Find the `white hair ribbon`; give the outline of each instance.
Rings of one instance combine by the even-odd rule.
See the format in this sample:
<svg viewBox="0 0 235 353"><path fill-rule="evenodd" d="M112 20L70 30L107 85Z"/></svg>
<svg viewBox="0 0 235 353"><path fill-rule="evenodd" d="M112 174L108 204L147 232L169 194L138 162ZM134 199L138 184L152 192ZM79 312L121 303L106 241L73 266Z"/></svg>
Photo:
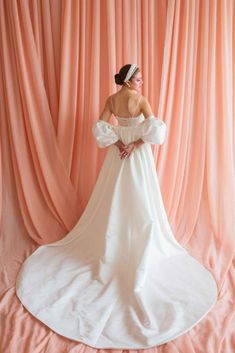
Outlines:
<svg viewBox="0 0 235 353"><path fill-rule="evenodd" d="M124 80L124 82L128 81L131 77L137 68L137 65L133 64L132 63L128 71Z"/></svg>

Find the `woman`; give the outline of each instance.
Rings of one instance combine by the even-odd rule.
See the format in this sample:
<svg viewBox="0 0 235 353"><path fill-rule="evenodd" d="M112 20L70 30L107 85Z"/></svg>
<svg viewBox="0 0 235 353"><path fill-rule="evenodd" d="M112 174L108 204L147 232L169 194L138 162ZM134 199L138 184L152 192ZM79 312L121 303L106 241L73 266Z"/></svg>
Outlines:
<svg viewBox="0 0 235 353"><path fill-rule="evenodd" d="M140 90L143 83L142 76L140 70L134 64L133 66L134 74L130 69L129 75L127 76L128 71L131 67L131 65L124 65L120 70L119 74L115 74L115 82L122 87L119 92L109 97L106 102L105 107L100 117L101 120L108 121L112 114L117 115L124 116L128 116L130 113L132 118L138 111L137 117L142 113L146 118L153 115L150 105L146 98L142 96L137 94ZM143 139L138 139L140 140L134 141L127 145L124 145L122 141L118 140L115 144L119 149L121 158L125 158L130 156L131 152L136 148L144 143ZM121 110L121 114L117 113L119 107ZM133 74L131 78L128 77Z"/></svg>
<svg viewBox="0 0 235 353"><path fill-rule="evenodd" d="M125 65L115 77L116 83L123 87L118 92L108 98L100 118L92 127L92 131L100 148L108 147L106 156L88 204L76 225L62 240L39 247L24 263L17 279L16 292L25 307L36 317L59 334L95 348L134 349L148 348L165 343L187 332L207 314L217 300L217 286L212 274L195 259L176 241L168 221L161 195L151 148L151 144L162 144L166 136L166 124L159 118L154 116L147 99L140 94L142 82L141 72L135 64ZM108 122L112 113L118 119L118 125L113 125Z"/></svg>

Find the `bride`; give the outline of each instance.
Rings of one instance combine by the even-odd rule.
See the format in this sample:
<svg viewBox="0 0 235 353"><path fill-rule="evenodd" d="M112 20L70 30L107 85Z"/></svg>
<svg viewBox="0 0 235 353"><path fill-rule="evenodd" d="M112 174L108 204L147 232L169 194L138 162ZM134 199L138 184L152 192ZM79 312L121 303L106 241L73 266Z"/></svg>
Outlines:
<svg viewBox="0 0 235 353"><path fill-rule="evenodd" d="M125 349L143 349L166 343L185 333L202 320L213 307L217 299L217 286L213 275L177 242L169 223L163 202L152 152L151 144L162 145L167 136L167 127L163 120L154 116L148 100L139 93L143 83L140 69L135 64L123 66L115 77L115 82L123 87L116 93L108 97L100 119L93 124L92 132L99 148L107 148L107 152L97 180L85 210L75 226L63 239L53 243L41 246L24 262L17 278L16 294L26 309L34 316L60 335L96 348ZM114 125L108 122L112 114L116 117L118 124Z"/></svg>
<svg viewBox="0 0 235 353"><path fill-rule="evenodd" d="M100 119L107 122L110 118L112 114L119 115L119 121L121 116L128 116L133 117L138 112L137 116L143 114L145 118L153 115L150 105L146 98L137 93L140 91L140 90L143 83L142 76L138 68L134 65L124 65L120 70L119 74L115 74L115 82L120 85L123 85L119 92L109 97L106 101L105 108L101 114ZM119 149L121 158L125 158L129 157L132 151L145 142L140 138L139 140L133 141L126 145L120 140L114 143ZM120 111L121 113L116 114L117 111ZM128 72L129 68L131 70Z"/></svg>

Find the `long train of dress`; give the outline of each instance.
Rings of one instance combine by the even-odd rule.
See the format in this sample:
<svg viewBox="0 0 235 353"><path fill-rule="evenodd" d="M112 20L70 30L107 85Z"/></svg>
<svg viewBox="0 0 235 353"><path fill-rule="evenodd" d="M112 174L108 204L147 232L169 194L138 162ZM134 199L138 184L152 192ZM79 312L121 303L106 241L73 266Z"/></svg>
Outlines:
<svg viewBox="0 0 235 353"><path fill-rule="evenodd" d="M195 259L176 241L167 218L163 203L150 143L161 144L165 141L167 126L161 119L151 116L146 119L141 115L137 117L127 118L117 117L120 125L113 125L99 119L91 129L99 147L109 147L90 199L81 217L75 226L62 240L46 245L40 246L24 263L17 278L16 291L18 297L26 308L37 318L56 332L64 336L96 348L131 349L149 348L170 341L188 331L202 319L214 305L217 299L217 288L215 280L211 273ZM140 138L146 141L127 158L121 160L118 148L112 144L119 139L126 144Z"/></svg>

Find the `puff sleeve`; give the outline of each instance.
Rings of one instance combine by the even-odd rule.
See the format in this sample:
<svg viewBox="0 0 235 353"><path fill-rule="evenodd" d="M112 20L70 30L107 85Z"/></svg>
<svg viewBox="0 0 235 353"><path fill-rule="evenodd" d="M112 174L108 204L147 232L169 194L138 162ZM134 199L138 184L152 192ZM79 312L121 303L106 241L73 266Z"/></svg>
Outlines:
<svg viewBox="0 0 235 353"><path fill-rule="evenodd" d="M164 141L166 136L167 126L164 121L159 118L155 117L151 115L142 122L141 139L145 142L147 142L153 144L162 144Z"/></svg>
<svg viewBox="0 0 235 353"><path fill-rule="evenodd" d="M112 144L116 142L119 138L115 131L114 130L114 126L111 124L102 120L98 120L97 122L93 124L92 129L93 136L95 137L97 143L100 148L103 148Z"/></svg>

